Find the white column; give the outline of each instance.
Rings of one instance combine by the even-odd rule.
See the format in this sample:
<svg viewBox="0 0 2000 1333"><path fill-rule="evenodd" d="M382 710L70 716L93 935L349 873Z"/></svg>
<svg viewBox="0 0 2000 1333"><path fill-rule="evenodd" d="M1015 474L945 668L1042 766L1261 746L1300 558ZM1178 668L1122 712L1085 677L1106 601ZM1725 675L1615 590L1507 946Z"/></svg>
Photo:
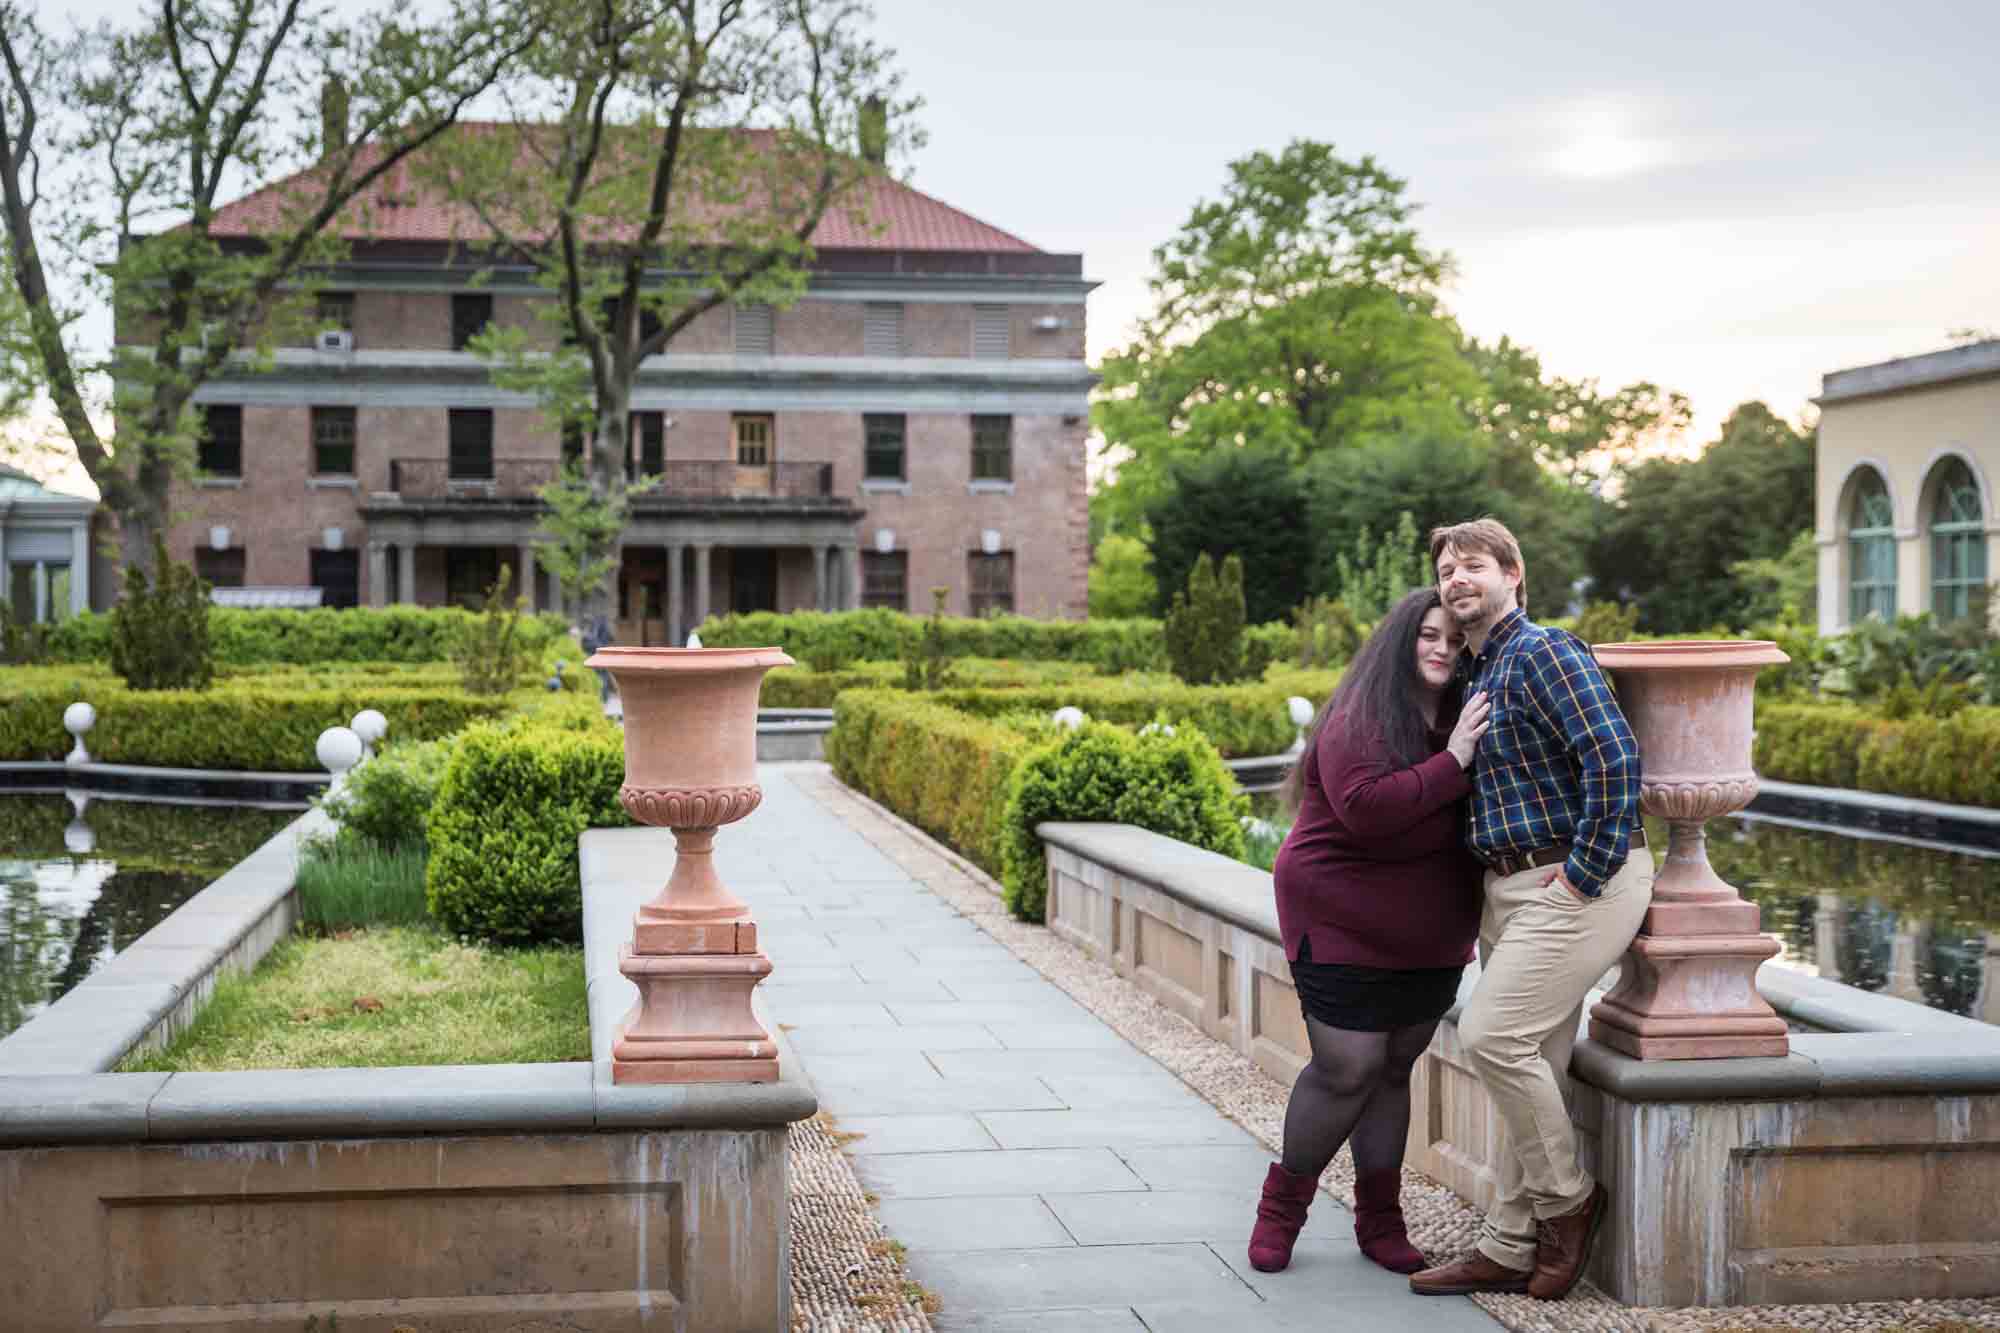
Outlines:
<svg viewBox="0 0 2000 1333"><path fill-rule="evenodd" d="M1846 601L1848 590L1842 575L1841 545L1838 538L1818 538L1818 576L1817 583L1819 634L1826 636L1838 633L1846 624Z"/></svg>
<svg viewBox="0 0 2000 1333"><path fill-rule="evenodd" d="M694 603L690 630L698 629L699 625L707 619L710 613L710 592L711 544L705 542L694 544Z"/></svg>
<svg viewBox="0 0 2000 1333"><path fill-rule="evenodd" d="M415 545L411 542L399 543L397 561L398 573L397 602L407 604L415 604L415 578L414 557Z"/></svg>
<svg viewBox="0 0 2000 1333"><path fill-rule="evenodd" d="M36 623L46 622L48 618L49 585L48 566L44 561L36 561L33 567L32 583L34 596L33 618Z"/></svg>
<svg viewBox="0 0 2000 1333"><path fill-rule="evenodd" d="M524 542L518 546L517 577L517 588L520 595L528 598L527 608L530 613L540 610L535 591L536 559L532 543Z"/></svg>
<svg viewBox="0 0 2000 1333"><path fill-rule="evenodd" d="M89 523L87 517L84 523L72 531L72 552L70 598L70 612L76 614L89 609L90 560ZM0 562L0 569L4 569L4 562Z"/></svg>
<svg viewBox="0 0 2000 1333"><path fill-rule="evenodd" d="M686 606L683 585L683 544L670 542L666 548L667 570L667 604L664 610L667 619L666 630L668 646L679 647L685 644L688 629L685 612Z"/></svg>
<svg viewBox="0 0 2000 1333"><path fill-rule="evenodd" d="M387 604L388 561L385 543L378 541L369 541L366 546L366 575L368 583L368 596L367 605L371 607L381 607Z"/></svg>
<svg viewBox="0 0 2000 1333"><path fill-rule="evenodd" d="M814 565L814 605L816 610L829 610L829 597L827 548L816 543L812 549Z"/></svg>

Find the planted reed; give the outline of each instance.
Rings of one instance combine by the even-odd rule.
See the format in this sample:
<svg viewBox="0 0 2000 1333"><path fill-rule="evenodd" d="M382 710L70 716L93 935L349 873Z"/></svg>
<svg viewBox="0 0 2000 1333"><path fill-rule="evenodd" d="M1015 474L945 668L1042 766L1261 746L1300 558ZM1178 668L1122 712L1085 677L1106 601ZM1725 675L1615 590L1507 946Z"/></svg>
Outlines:
<svg viewBox="0 0 2000 1333"><path fill-rule="evenodd" d="M306 933L325 935L373 926L422 925L428 922L425 889L426 852L420 847L387 848L355 837L310 843L302 852L296 881L301 927Z"/></svg>

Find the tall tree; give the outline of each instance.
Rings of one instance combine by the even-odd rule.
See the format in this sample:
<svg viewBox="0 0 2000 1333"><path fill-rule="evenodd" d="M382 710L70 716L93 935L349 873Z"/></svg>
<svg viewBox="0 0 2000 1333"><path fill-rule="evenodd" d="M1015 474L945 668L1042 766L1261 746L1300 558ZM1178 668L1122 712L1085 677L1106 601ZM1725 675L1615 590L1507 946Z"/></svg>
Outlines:
<svg viewBox="0 0 2000 1333"><path fill-rule="evenodd" d="M1625 471L1620 497L1596 544L1592 566L1601 592L1639 603L1642 629L1652 632L1694 632L1720 624L1739 624L1754 609L1756 587L1733 576L1732 566L1745 560L1782 558L1799 533L1813 526L1815 433L1793 427L1760 402L1740 404L1724 423L1720 437L1693 461L1651 459Z"/></svg>
<svg viewBox="0 0 2000 1333"><path fill-rule="evenodd" d="M1167 600L1187 587L1191 571L1204 555L1219 565L1230 554L1240 557L1246 613L1253 624L1282 619L1305 597L1314 544L1300 471L1276 449L1230 449L1177 460L1169 468L1168 486L1147 511L1161 613L1167 609Z"/></svg>
<svg viewBox="0 0 2000 1333"><path fill-rule="evenodd" d="M501 386L533 393L573 442L578 458L544 494L552 508L587 520L565 534L563 562L575 556L586 622L604 615L611 599L612 547L629 492L624 470L632 388L641 361L664 351L697 317L725 303L786 305L805 290L815 230L836 206L866 214L862 184L913 137L907 123L915 102L894 98L899 83L886 51L861 32L868 11L851 0L543 0L548 22L527 59L529 77L507 90L512 123L458 134L426 160L433 180L476 216L479 233L466 239L499 261L527 265L549 297L542 314L554 336L537 341L519 327L490 329L474 341Z"/></svg>
<svg viewBox="0 0 2000 1333"><path fill-rule="evenodd" d="M335 225L362 191L452 124L526 46L533 22L503 0L454 0L440 21L412 21L405 5L349 19L295 0L156 0L132 19L58 42L43 31L20 0L0 0L0 225L4 225L10 292L0 312L0 369L15 400L44 393L119 527L126 566L151 570L155 535L167 526L170 483L193 469L197 389L229 366L267 364L274 338L308 311L318 274L342 252ZM240 227L217 223L224 192L310 165L284 188L264 191ZM107 350L87 347L76 322L92 304L111 306L120 341ZM106 406L116 415L115 438L97 426ZM321 118L293 114L323 96Z"/></svg>

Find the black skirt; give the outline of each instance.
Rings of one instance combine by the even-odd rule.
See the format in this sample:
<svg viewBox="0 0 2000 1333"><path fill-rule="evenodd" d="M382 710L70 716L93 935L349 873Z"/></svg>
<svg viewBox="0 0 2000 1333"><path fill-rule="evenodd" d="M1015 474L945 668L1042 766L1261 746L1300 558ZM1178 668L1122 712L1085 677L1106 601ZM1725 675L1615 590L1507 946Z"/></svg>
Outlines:
<svg viewBox="0 0 2000 1333"><path fill-rule="evenodd" d="M1464 968L1460 966L1404 970L1311 961L1309 941L1302 941L1299 958L1289 964L1304 1015L1309 1019L1335 1028L1358 1031L1382 1031L1440 1021L1455 1003Z"/></svg>

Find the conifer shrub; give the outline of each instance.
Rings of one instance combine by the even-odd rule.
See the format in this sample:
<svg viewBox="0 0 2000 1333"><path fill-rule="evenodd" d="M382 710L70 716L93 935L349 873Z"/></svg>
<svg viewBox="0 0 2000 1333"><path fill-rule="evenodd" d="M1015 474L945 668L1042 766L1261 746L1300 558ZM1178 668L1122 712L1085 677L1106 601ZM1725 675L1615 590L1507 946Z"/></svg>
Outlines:
<svg viewBox="0 0 2000 1333"><path fill-rule="evenodd" d="M497 695L513 689L535 670L539 649L523 632L525 597L508 598L512 575L511 566L503 564L494 583L487 588L479 613L461 626L450 647L451 660L458 666L464 688L474 695Z"/></svg>
<svg viewBox="0 0 2000 1333"><path fill-rule="evenodd" d="M214 678L214 662L209 633L209 587L190 566L178 564L168 555L162 535L154 534L154 575L151 581L137 565L126 567L124 596L111 613L109 659L113 670L134 690L207 689Z"/></svg>
<svg viewBox="0 0 2000 1333"><path fill-rule="evenodd" d="M1224 558L1219 571L1207 553L1202 552L1190 571L1185 591L1177 591L1163 626L1166 649L1171 671L1188 685L1227 684L1250 674L1244 650L1245 611L1242 564L1234 554Z"/></svg>

